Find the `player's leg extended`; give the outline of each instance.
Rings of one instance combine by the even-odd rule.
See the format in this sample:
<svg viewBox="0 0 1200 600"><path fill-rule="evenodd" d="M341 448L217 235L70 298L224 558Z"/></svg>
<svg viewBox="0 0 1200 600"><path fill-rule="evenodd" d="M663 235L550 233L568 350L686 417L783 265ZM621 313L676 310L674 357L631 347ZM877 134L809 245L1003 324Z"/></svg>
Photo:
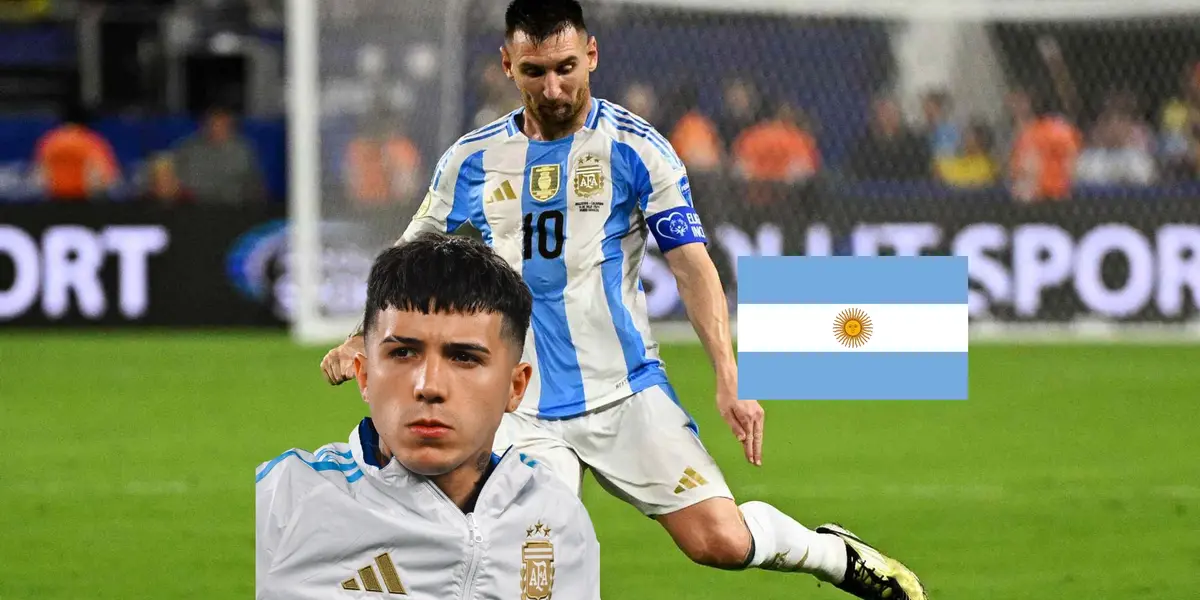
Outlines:
<svg viewBox="0 0 1200 600"><path fill-rule="evenodd" d="M757 568L775 571L808 573L862 599L925 600L926 594L917 576L901 563L883 554L850 532L836 525L825 524L812 531L766 502L748 502L736 507L733 501L725 498L713 498L656 518L693 560L725 569ZM705 557L719 559L717 564L697 560L696 549ZM739 550L745 552L739 564L731 564ZM741 536L730 535L740 527Z"/></svg>
<svg viewBox="0 0 1200 600"><path fill-rule="evenodd" d="M655 386L640 393L613 408L576 420L585 430L568 429L568 440L590 467L601 485L645 514L659 521L686 555L697 563L724 569L739 569L751 566L781 570L804 570L818 574L828 571L827 579L836 580L845 570L845 545L838 537L819 535L791 522L800 529L788 528L786 536L774 533L785 524L767 521L772 538L765 543L755 543L754 534L766 535L747 527L721 472L695 433L695 425L667 386ZM799 553L788 553L777 537L791 538ZM796 569L800 556L807 554L806 560ZM762 557L751 556L752 546L757 550Z"/></svg>
<svg viewBox="0 0 1200 600"><path fill-rule="evenodd" d="M850 540L834 529L811 530L765 502L748 502L738 507L720 471L695 434L690 419L666 386L646 390L618 407L586 417L594 433L583 440L577 431L569 430L566 435L605 488L661 523L687 557L700 564L726 569L760 568L766 570L808 573L862 598L925 599L914 576L904 581L911 572L854 538Z"/></svg>
<svg viewBox="0 0 1200 600"><path fill-rule="evenodd" d="M514 452L519 452L523 461L530 463L539 463L545 466L560 479L578 496L581 490L583 471L578 456L562 440L554 422L542 422L530 417L507 412L503 417L493 443L493 452L502 455L511 445Z"/></svg>

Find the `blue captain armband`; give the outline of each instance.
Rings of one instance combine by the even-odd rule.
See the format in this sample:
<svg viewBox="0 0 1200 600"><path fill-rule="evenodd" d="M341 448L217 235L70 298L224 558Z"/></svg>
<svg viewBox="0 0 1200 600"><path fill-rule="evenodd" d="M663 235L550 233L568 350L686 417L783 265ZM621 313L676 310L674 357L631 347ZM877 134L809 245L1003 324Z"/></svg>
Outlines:
<svg viewBox="0 0 1200 600"><path fill-rule="evenodd" d="M707 238L703 226L697 213L692 206L681 206L657 213L647 218L647 223L658 244L660 251L664 252L689 243L707 243Z"/></svg>

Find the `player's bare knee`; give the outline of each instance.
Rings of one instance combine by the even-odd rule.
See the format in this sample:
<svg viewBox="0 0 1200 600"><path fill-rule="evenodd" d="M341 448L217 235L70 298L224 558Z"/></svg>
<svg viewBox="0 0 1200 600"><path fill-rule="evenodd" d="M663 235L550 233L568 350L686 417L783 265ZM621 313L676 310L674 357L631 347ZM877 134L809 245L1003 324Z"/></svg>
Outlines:
<svg viewBox="0 0 1200 600"><path fill-rule="evenodd" d="M739 569L743 567L751 547L751 534L741 522L725 523L711 522L708 526L696 531L694 535L687 536L687 540L679 545L690 560L700 565L724 569Z"/></svg>

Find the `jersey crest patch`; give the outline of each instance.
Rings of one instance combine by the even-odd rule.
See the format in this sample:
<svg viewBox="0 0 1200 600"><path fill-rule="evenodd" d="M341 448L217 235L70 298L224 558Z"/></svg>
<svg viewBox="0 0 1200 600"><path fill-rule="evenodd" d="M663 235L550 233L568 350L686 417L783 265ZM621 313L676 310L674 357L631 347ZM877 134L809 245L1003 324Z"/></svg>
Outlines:
<svg viewBox="0 0 1200 600"><path fill-rule="evenodd" d="M556 196L560 188L561 172L560 164L548 164L532 166L529 177L529 191L534 200L541 202L547 201Z"/></svg>
<svg viewBox="0 0 1200 600"><path fill-rule="evenodd" d="M419 206L413 218L421 218L425 216L429 213L432 203L432 192L427 192L422 202Z"/></svg>
<svg viewBox="0 0 1200 600"><path fill-rule="evenodd" d="M521 590L521 600L550 600L552 592L555 571L553 544L549 538L551 529L539 522L527 529L527 539L522 545Z"/></svg>
<svg viewBox="0 0 1200 600"><path fill-rule="evenodd" d="M579 159L576 164L573 182L575 194L581 198L587 198L600 193L604 187L604 181L603 168L599 158L591 154L586 154Z"/></svg>

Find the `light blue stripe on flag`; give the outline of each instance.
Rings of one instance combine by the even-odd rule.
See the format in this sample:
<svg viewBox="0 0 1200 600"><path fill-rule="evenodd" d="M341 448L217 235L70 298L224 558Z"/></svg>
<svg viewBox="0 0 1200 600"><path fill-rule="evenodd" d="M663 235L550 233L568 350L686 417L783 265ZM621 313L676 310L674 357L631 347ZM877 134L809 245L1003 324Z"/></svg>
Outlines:
<svg viewBox="0 0 1200 600"><path fill-rule="evenodd" d="M965 304L967 300L967 258L958 256L884 257L805 257L801 256L751 257L737 258L738 304Z"/></svg>
<svg viewBox="0 0 1200 600"><path fill-rule="evenodd" d="M828 352L806 353L749 352L739 354L739 398L766 400L957 400L968 398L968 353L902 352Z"/></svg>

